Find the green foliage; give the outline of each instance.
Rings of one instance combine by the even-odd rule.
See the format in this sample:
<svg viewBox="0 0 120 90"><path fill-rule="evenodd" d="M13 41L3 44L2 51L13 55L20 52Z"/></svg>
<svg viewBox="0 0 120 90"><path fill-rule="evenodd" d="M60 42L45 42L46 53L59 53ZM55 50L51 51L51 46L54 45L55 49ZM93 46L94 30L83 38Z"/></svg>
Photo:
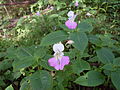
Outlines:
<svg viewBox="0 0 120 90"><path fill-rule="evenodd" d="M13 63L13 67L14 71L20 70L35 64L36 63L38 63L38 60L44 57L46 53L46 52L45 48L38 46L32 46L27 48L21 47L16 50L16 55L15 53L16 57ZM15 57L14 55L13 59Z"/></svg>
<svg viewBox="0 0 120 90"><path fill-rule="evenodd" d="M46 46L59 42L67 39L68 38L68 34L66 32L62 31L58 31L51 33L44 37L41 42L41 46Z"/></svg>
<svg viewBox="0 0 120 90"><path fill-rule="evenodd" d="M52 85L53 87L52 83L53 83L51 75L46 71L38 71L34 73L30 78L30 84L33 90L40 90L38 89L45 90L52 90Z"/></svg>
<svg viewBox="0 0 120 90"><path fill-rule="evenodd" d="M113 61L113 64L116 66L120 66L120 57L119 57L117 59L116 57Z"/></svg>
<svg viewBox="0 0 120 90"><path fill-rule="evenodd" d="M30 80L30 83L29 83L26 81L22 82L20 90L40 90L38 89L45 90L52 90L53 85L53 81L51 75L50 76L49 72L42 70L38 70L40 71L37 71L30 76L28 80Z"/></svg>
<svg viewBox="0 0 120 90"><path fill-rule="evenodd" d="M79 75L79 74L85 70L90 70L90 66L89 63L83 60L76 60L72 66L73 70L73 72Z"/></svg>
<svg viewBox="0 0 120 90"><path fill-rule="evenodd" d="M32 90L29 83L26 81L22 83L20 89L21 90Z"/></svg>
<svg viewBox="0 0 120 90"><path fill-rule="evenodd" d="M81 33L82 32L91 32L93 29L92 25L88 24L90 23L85 22L81 22L78 26L78 27Z"/></svg>
<svg viewBox="0 0 120 90"><path fill-rule="evenodd" d="M3 71L8 69L12 67L12 60L6 59L4 61L0 62L0 71Z"/></svg>
<svg viewBox="0 0 120 90"><path fill-rule="evenodd" d="M104 83L105 79L103 75L99 72L95 71L89 71L86 75L82 76L81 76L75 80L75 83L85 86L97 86Z"/></svg>
<svg viewBox="0 0 120 90"><path fill-rule="evenodd" d="M117 90L119 90L120 88L120 84L119 86L120 80L120 72L118 71L114 72L111 73L111 78L112 82L115 86Z"/></svg>
<svg viewBox="0 0 120 90"><path fill-rule="evenodd" d="M100 61L105 64L109 63L113 63L114 58L114 54L111 52L112 51L106 48L103 48L97 51L97 55Z"/></svg>
<svg viewBox="0 0 120 90"><path fill-rule="evenodd" d="M81 32L75 32L70 34L70 39L74 41L74 42L73 46L82 52L85 50L88 44L88 39L86 34Z"/></svg>
<svg viewBox="0 0 120 90"><path fill-rule="evenodd" d="M114 71L114 65L112 64L105 64L102 68L109 71Z"/></svg>
<svg viewBox="0 0 120 90"><path fill-rule="evenodd" d="M99 85L111 87L112 89L116 88L118 90L120 89L119 82L120 84L120 28L119 20L120 16L119 10L120 6L118 0L79 0L79 7L74 6L75 0L35 0L37 1L29 6L25 5L23 9L22 4L20 9L15 6L13 8L5 7L7 6L0 7L1 12L0 13L0 20L1 18L0 25L0 90L12 90L18 87L22 90L70 90L74 89L77 90L82 87L93 87L92 89L98 90ZM70 60L69 65L66 65L63 70L58 71L49 65L48 60L55 55L52 49L52 45L60 42L64 43L65 48L63 52L65 56L69 56ZM75 21L78 25L76 29L72 30L65 26L65 22L68 18L67 13L72 10L76 15ZM72 45L67 43L69 39L74 41ZM0 3L7 3L7 1L3 0ZM40 15L35 14L39 11ZM15 16L15 19L9 19ZM23 0L17 0L20 1L25 1Z"/></svg>

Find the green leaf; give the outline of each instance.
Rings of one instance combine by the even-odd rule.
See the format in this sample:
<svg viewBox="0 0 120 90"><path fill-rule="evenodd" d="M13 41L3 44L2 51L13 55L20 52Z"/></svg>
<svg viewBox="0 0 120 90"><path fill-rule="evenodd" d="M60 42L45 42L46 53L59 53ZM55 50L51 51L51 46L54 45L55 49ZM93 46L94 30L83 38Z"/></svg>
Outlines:
<svg viewBox="0 0 120 90"><path fill-rule="evenodd" d="M120 66L120 57L117 57L119 58L115 58L113 61L113 64L117 66Z"/></svg>
<svg viewBox="0 0 120 90"><path fill-rule="evenodd" d="M21 85L20 90L32 90L30 84L26 81L24 81Z"/></svg>
<svg viewBox="0 0 120 90"><path fill-rule="evenodd" d="M14 72L13 75L15 79L17 79L21 76L21 72Z"/></svg>
<svg viewBox="0 0 120 90"><path fill-rule="evenodd" d="M111 78L113 85L118 89L116 90L120 90L120 71L116 71L118 72L112 72L111 74Z"/></svg>
<svg viewBox="0 0 120 90"><path fill-rule="evenodd" d="M107 70L103 70L104 74L109 77L111 77L111 71Z"/></svg>
<svg viewBox="0 0 120 90"><path fill-rule="evenodd" d="M88 39L86 34L84 33L79 32L75 32L70 34L70 39L74 41L74 45L73 43L74 47L76 47L78 50L83 51L84 51L88 44Z"/></svg>
<svg viewBox="0 0 120 90"><path fill-rule="evenodd" d="M4 60L0 62L0 71L2 71L7 70L7 69L12 67L12 60L8 59L4 59Z"/></svg>
<svg viewBox="0 0 120 90"><path fill-rule="evenodd" d="M46 55L43 59L39 60L38 64L45 69L49 70L50 71L54 71L55 69L49 65L48 61L52 56L53 55L46 54Z"/></svg>
<svg viewBox="0 0 120 90"><path fill-rule="evenodd" d="M71 80L72 77L70 76L73 75L72 67L69 65L67 66L65 66L65 68L64 72L59 71L57 72L56 73L57 77L56 75L57 81L60 83L68 81L66 80Z"/></svg>
<svg viewBox="0 0 120 90"><path fill-rule="evenodd" d="M114 69L113 64L105 64L102 68L106 70L113 71L114 71Z"/></svg>
<svg viewBox="0 0 120 90"><path fill-rule="evenodd" d="M21 70L19 69L25 68L31 66L34 62L35 64L35 61L33 57L26 57L23 59L18 59L18 62L17 60L13 62L13 65L14 71Z"/></svg>
<svg viewBox="0 0 120 90"><path fill-rule="evenodd" d="M76 83L83 86L97 86L103 84L105 80L104 76L99 72L95 71L89 71L86 75L82 76L81 76L75 80L75 84Z"/></svg>
<svg viewBox="0 0 120 90"><path fill-rule="evenodd" d="M39 62L40 66L41 66L46 69L52 71L56 70L48 64L48 59L44 60L46 59L43 59Z"/></svg>
<svg viewBox="0 0 120 90"><path fill-rule="evenodd" d="M46 53L46 49L40 46L32 46L30 47L21 47L16 50L17 54L16 52L15 56L16 54L16 58L13 63L13 67L14 71L20 70L20 69L29 67L30 66L36 63L37 65L39 58L43 58L44 57Z"/></svg>
<svg viewBox="0 0 120 90"><path fill-rule="evenodd" d="M58 17L60 15L56 14L53 14L48 17L49 19Z"/></svg>
<svg viewBox="0 0 120 90"><path fill-rule="evenodd" d="M52 44L57 43L61 41L69 39L68 38L68 34L66 32L62 31L55 31L57 32L53 32L47 35L43 38L41 42L41 46L47 46Z"/></svg>
<svg viewBox="0 0 120 90"><path fill-rule="evenodd" d="M73 72L77 74L79 74L85 70L90 70L90 66L88 62L83 60L76 60L74 64L72 66Z"/></svg>
<svg viewBox="0 0 120 90"><path fill-rule="evenodd" d="M4 52L0 52L0 58L1 58L7 55L6 54L5 52Z"/></svg>
<svg viewBox="0 0 120 90"><path fill-rule="evenodd" d="M32 90L52 90L52 83L53 83L51 75L46 71L41 71L43 70L39 71L38 71L33 74L30 78L30 85L31 83Z"/></svg>
<svg viewBox="0 0 120 90"><path fill-rule="evenodd" d="M114 59L114 55L111 50L110 50L106 48L101 48L103 49L97 50L97 56L101 62L105 64L110 63L112 63Z"/></svg>
<svg viewBox="0 0 120 90"><path fill-rule="evenodd" d="M12 47L8 47L10 48L7 48L6 54L7 52L7 57L10 59L14 59L15 57L16 52L16 48Z"/></svg>
<svg viewBox="0 0 120 90"><path fill-rule="evenodd" d="M103 35L99 35L99 39L100 38L102 42L102 46L104 46L113 47L116 42L117 44L117 41L116 41L112 39L111 40L112 36L110 34L107 34Z"/></svg>
<svg viewBox="0 0 120 90"><path fill-rule="evenodd" d="M88 35L89 41L90 42L96 45L97 46L102 46L102 42L99 38L98 36L92 35Z"/></svg>
<svg viewBox="0 0 120 90"><path fill-rule="evenodd" d="M33 48L29 47L28 48L20 47L16 50L16 54L14 55L16 55L16 59L14 61L12 65L13 65L13 66L14 71L21 70L19 69L25 68L31 66L34 62L35 64L35 59L33 55L34 51Z"/></svg>
<svg viewBox="0 0 120 90"><path fill-rule="evenodd" d="M61 28L65 31L68 32L74 32L72 30L68 30L70 29L64 25L66 24L61 24L59 25L60 27Z"/></svg>
<svg viewBox="0 0 120 90"><path fill-rule="evenodd" d="M34 50L34 57L37 58L43 58L46 54L46 48L40 46L36 46Z"/></svg>
<svg viewBox="0 0 120 90"><path fill-rule="evenodd" d="M63 83L59 83L52 89L55 90L65 90L63 85L61 84Z"/></svg>
<svg viewBox="0 0 120 90"><path fill-rule="evenodd" d="M93 29L92 25L86 22L80 22L82 23L78 24L78 27L81 32L91 32Z"/></svg>
<svg viewBox="0 0 120 90"><path fill-rule="evenodd" d="M15 89L11 86L13 85L8 86L5 90L13 90Z"/></svg>
<svg viewBox="0 0 120 90"><path fill-rule="evenodd" d="M98 57L96 56L91 58L87 61L92 62L97 62L98 61Z"/></svg>
<svg viewBox="0 0 120 90"><path fill-rule="evenodd" d="M18 48L17 54L18 52L17 56L22 57L22 55L24 59L25 56L32 56L33 58L34 52L35 47L33 46L29 47L22 47Z"/></svg>

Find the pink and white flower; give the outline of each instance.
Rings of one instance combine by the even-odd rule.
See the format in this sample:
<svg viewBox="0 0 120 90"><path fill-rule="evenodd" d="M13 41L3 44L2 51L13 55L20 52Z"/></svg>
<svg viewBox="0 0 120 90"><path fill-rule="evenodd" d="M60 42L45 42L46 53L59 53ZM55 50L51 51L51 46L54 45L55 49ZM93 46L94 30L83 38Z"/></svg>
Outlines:
<svg viewBox="0 0 120 90"><path fill-rule="evenodd" d="M66 26L70 29L75 29L77 27L77 23L74 21L77 15L75 15L73 11L69 11L67 15L68 17L68 19L65 23Z"/></svg>
<svg viewBox="0 0 120 90"><path fill-rule="evenodd" d="M65 65L68 65L70 61L68 56L64 56L63 49L64 51L64 45L62 43L58 43L53 45L53 50L55 53L54 52L54 57L49 59L48 61L49 65L53 67L57 70L63 70Z"/></svg>

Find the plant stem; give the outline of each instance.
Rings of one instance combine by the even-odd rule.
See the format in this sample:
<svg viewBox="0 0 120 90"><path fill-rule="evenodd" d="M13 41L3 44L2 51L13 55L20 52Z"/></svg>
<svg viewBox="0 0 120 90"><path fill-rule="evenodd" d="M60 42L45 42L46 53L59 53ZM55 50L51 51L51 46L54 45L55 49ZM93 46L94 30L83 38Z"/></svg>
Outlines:
<svg viewBox="0 0 120 90"><path fill-rule="evenodd" d="M10 20L10 16L8 11L5 5L4 4L4 8Z"/></svg>

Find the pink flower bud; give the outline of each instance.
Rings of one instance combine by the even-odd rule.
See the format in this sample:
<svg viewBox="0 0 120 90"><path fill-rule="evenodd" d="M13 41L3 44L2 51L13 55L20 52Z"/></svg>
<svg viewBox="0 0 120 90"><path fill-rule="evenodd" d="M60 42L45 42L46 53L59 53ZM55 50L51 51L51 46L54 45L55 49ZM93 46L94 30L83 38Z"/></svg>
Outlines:
<svg viewBox="0 0 120 90"><path fill-rule="evenodd" d="M79 4L77 0L74 5L77 7Z"/></svg>
<svg viewBox="0 0 120 90"><path fill-rule="evenodd" d="M66 44L73 44L74 42L75 41L69 40L68 40Z"/></svg>
<svg viewBox="0 0 120 90"><path fill-rule="evenodd" d="M88 12L87 11L86 16L92 16L92 14Z"/></svg>

